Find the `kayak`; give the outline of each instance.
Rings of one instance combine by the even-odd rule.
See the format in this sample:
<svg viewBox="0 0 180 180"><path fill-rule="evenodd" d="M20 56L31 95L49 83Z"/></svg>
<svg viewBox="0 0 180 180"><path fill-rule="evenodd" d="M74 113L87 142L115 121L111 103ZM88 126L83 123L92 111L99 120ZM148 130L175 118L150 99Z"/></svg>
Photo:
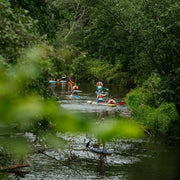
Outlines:
<svg viewBox="0 0 180 180"><path fill-rule="evenodd" d="M51 80L49 80L49 83L57 83L57 81Z"/></svg>
<svg viewBox="0 0 180 180"><path fill-rule="evenodd" d="M116 104L106 104L110 107L116 107L118 105Z"/></svg>
<svg viewBox="0 0 180 180"><path fill-rule="evenodd" d="M113 154L112 153L112 152L105 149L93 147L91 148L90 149L90 150L96 153L104 154L109 155Z"/></svg>
<svg viewBox="0 0 180 180"><path fill-rule="evenodd" d="M80 96L75 95L71 95L70 97L76 99L80 99Z"/></svg>
<svg viewBox="0 0 180 180"><path fill-rule="evenodd" d="M107 106L107 103L99 102L99 103L95 101L87 101L88 104L99 105L103 105Z"/></svg>
<svg viewBox="0 0 180 180"><path fill-rule="evenodd" d="M63 83L66 83L66 80L62 80L59 82Z"/></svg>

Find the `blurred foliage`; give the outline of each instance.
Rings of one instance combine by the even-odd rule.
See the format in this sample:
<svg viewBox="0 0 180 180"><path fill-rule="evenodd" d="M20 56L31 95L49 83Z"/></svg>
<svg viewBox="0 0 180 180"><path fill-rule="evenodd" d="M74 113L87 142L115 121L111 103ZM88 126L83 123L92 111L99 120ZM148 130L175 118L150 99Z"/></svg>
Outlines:
<svg viewBox="0 0 180 180"><path fill-rule="evenodd" d="M103 140L105 142L113 139L114 138L140 138L144 137L144 133L143 132L139 125L134 121L131 120L127 118L117 118L119 119L108 120L110 121L106 120L105 122L103 121L98 122L95 127L91 128L91 130L95 136L99 139Z"/></svg>
<svg viewBox="0 0 180 180"><path fill-rule="evenodd" d="M0 147L1 161L0 166L6 166L15 163L19 163L23 161L31 151L32 145L25 135L28 132L32 133L37 138L34 140L47 147L60 148L65 144L56 136L56 132L64 133L67 132L77 133L81 132L92 133L97 125L87 121L78 114L70 113L61 108L59 103L56 100L52 99L50 95L45 97L42 95L47 94L42 92L47 90L45 86L48 84L47 80L53 66L53 62L50 58L52 51L52 47L40 44L33 48L26 50L24 55L18 60L16 65L10 67L1 57L0 64L0 113L1 117L0 122L0 139L1 149ZM117 121L115 124L104 124L102 131L98 131L97 137L100 137L106 140L110 140L118 135L125 137L142 137L143 133L136 124L131 124L124 122Z"/></svg>

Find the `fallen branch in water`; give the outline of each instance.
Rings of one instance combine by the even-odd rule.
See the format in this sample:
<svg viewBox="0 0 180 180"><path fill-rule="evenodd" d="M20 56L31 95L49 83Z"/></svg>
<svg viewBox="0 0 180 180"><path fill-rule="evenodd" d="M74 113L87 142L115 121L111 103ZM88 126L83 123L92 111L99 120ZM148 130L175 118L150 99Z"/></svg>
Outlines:
<svg viewBox="0 0 180 180"><path fill-rule="evenodd" d="M22 163L24 164L14 165L4 167L0 167L0 171L7 171L16 169L26 167L30 167L30 164L28 163Z"/></svg>
<svg viewBox="0 0 180 180"><path fill-rule="evenodd" d="M151 133L153 132L150 132L141 126L141 127L145 133L151 137L151 136L155 136Z"/></svg>
<svg viewBox="0 0 180 180"><path fill-rule="evenodd" d="M59 160L54 157L49 155L44 152L39 152L42 154L48 157L57 161L63 165L73 170L77 173L83 178L82 174L74 168Z"/></svg>

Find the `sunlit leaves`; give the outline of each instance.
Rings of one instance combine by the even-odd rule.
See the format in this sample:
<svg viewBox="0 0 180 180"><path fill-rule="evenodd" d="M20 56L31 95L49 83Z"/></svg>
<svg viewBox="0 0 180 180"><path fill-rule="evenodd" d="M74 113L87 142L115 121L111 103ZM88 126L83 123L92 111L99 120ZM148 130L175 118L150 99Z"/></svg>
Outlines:
<svg viewBox="0 0 180 180"><path fill-rule="evenodd" d="M93 129L93 133L94 133L96 137L102 139L106 141L111 140L114 138L141 138L145 135L144 134L142 130L139 125L131 120L123 118L119 118L121 119L117 119L102 121L96 125Z"/></svg>

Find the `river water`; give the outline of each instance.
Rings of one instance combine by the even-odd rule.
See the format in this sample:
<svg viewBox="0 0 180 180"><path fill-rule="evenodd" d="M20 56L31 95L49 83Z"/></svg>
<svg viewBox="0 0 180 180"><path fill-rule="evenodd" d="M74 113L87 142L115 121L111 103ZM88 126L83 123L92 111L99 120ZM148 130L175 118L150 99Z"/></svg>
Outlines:
<svg viewBox="0 0 180 180"><path fill-rule="evenodd" d="M49 149L43 153L36 153L29 157L29 162L32 166L26 170L29 170L24 179L33 180L54 180L65 179L63 180L89 179L136 180L173 180L180 179L180 175L179 171L180 167L180 144L178 141L145 137L142 139L115 139L99 146L103 146L113 154L109 155L106 155L95 153L86 148L86 143L91 140L90 145L93 143L98 143L98 140L94 137L87 134L82 134L80 133L75 135L70 133L63 134L57 133L60 138L69 141L69 144L65 148L56 150L52 149ZM96 88L93 84L87 83L83 83L79 84L79 87L82 92L79 93L80 99L69 99L66 83L62 84L52 84L51 88L54 93L58 97L60 106L66 110L78 112L86 119L91 115L95 120L102 119L106 119L106 117L118 116L127 117L130 115L126 106L118 106L113 108L102 106L91 105L87 104L87 100L95 100L96 96L95 92ZM122 101L128 91L126 88L114 85L103 85L109 89L109 97L113 96L118 103ZM31 134L26 134L32 141L35 137ZM36 144L36 148L40 148L40 145Z"/></svg>

